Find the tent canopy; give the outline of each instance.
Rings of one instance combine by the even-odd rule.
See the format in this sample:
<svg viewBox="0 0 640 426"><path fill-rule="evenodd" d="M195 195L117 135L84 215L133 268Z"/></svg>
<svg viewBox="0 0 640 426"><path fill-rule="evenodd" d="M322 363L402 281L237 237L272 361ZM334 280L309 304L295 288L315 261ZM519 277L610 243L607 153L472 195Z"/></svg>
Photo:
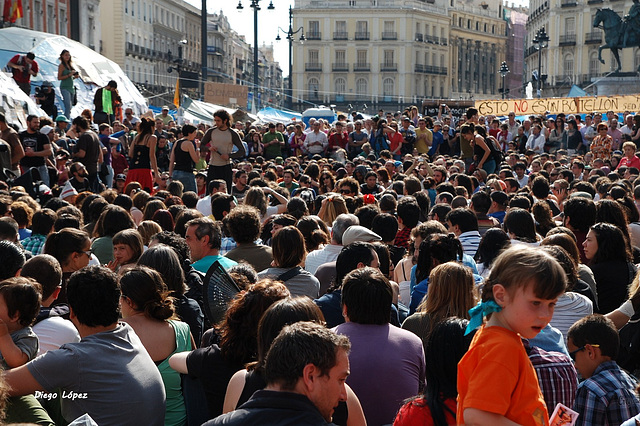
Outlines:
<svg viewBox="0 0 640 426"><path fill-rule="evenodd" d="M0 29L0 66L4 66L14 55L34 52L39 68L38 76L30 78L33 85L41 85L43 81L51 81L55 87L59 105L62 105L62 98L59 90L58 69L59 62L58 57L63 50L68 50L71 54L75 69L79 71L80 78L75 81L78 102L72 110L72 117L79 115L82 110L86 108L93 110L93 97L97 88L105 86L111 80L118 82L118 90L123 101L123 107L131 107L138 116L147 111L147 102L138 90L121 69L119 65L87 47L66 37L14 27Z"/></svg>
<svg viewBox="0 0 640 426"><path fill-rule="evenodd" d="M27 115L31 114L39 116L43 116L47 115L34 101L21 90L11 76L0 71L0 110L4 113L8 123L17 124L22 128L26 128L26 119Z"/></svg>
<svg viewBox="0 0 640 426"><path fill-rule="evenodd" d="M302 121L302 114L295 113L290 111L279 110L271 107L266 107L257 113L258 118L263 122L274 122L279 123L286 124L297 121L299 122Z"/></svg>
<svg viewBox="0 0 640 426"><path fill-rule="evenodd" d="M232 117L234 122L237 121L256 121L258 117L240 109L229 108L205 102L192 99L186 96L183 96L184 101L182 106L183 110L183 117L185 121L198 124L201 123L212 125L213 123L213 114L218 110L222 109L227 111Z"/></svg>

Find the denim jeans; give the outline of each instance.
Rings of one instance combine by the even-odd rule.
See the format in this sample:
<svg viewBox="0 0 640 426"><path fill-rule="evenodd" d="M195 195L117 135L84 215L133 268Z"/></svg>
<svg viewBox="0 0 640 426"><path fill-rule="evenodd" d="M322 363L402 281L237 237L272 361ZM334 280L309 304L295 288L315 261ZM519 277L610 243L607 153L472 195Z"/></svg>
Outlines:
<svg viewBox="0 0 640 426"><path fill-rule="evenodd" d="M38 166L37 169L40 175L40 179L46 186L50 187L50 182L48 170L46 165L41 165L43 166Z"/></svg>
<svg viewBox="0 0 640 426"><path fill-rule="evenodd" d="M193 172L189 172L178 170L174 170L172 174L172 179L179 181L183 184L184 188L184 192L190 191L197 192L197 188L196 183L195 176Z"/></svg>
<svg viewBox="0 0 640 426"><path fill-rule="evenodd" d="M65 89L61 89L61 93L63 98L63 107L65 116L67 119L71 119L71 115L70 117L72 106L72 101L73 95L69 91Z"/></svg>

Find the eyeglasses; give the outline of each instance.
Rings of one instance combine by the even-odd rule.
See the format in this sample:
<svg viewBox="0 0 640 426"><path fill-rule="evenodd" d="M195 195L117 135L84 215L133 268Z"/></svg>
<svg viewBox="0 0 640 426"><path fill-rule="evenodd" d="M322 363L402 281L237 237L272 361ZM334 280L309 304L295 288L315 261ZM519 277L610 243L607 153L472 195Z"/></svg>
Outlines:
<svg viewBox="0 0 640 426"><path fill-rule="evenodd" d="M568 353L570 354L569 355L573 361L575 361L576 355L579 352L585 349L586 347L586 345ZM599 344L593 344L590 346L597 348L601 347L600 346Z"/></svg>
<svg viewBox="0 0 640 426"><path fill-rule="evenodd" d="M351 194L352 192L351 190L347 189L341 189L340 192L342 194Z"/></svg>

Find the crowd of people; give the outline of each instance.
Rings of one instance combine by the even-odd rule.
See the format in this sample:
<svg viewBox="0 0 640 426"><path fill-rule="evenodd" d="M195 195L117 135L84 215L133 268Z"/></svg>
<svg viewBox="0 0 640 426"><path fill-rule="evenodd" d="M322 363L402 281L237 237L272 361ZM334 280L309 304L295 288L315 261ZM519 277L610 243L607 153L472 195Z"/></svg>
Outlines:
<svg viewBox="0 0 640 426"><path fill-rule="evenodd" d="M339 114L336 122L234 123L224 109L213 114L213 126L175 123L165 106L160 114L136 117L128 107L121 118L110 108L100 110L106 122L96 125L90 109L74 119L27 116L25 130L17 132L0 113L1 143L7 152L0 188L0 352L5 370L2 389L6 420L44 424L70 422L88 413L99 425L146 424L289 424L390 425L501 424L546 425L556 406L576 411L578 425L634 424L640 413L635 377L640 369L637 320L640 315L640 180L640 122L630 113L515 117L480 116L474 107L458 118L443 104L435 117L420 115L417 107L371 116ZM205 276L212 267L223 267L242 291L232 299L222 319L211 313ZM95 98L105 103L114 102L118 91L108 86ZM74 76L70 60L64 55L59 76Z"/></svg>

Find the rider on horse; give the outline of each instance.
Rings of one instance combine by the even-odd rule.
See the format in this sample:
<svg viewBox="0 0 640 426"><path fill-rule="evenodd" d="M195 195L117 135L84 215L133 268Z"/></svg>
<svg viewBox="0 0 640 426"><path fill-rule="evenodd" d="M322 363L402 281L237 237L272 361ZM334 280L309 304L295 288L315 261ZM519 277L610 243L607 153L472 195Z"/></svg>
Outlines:
<svg viewBox="0 0 640 426"><path fill-rule="evenodd" d="M633 0L633 4L634 3L630 9L629 13L625 16L623 20L625 24L626 31L624 31L624 37L622 47L627 47L628 45L629 37L634 34L636 35L640 34L640 0Z"/></svg>

